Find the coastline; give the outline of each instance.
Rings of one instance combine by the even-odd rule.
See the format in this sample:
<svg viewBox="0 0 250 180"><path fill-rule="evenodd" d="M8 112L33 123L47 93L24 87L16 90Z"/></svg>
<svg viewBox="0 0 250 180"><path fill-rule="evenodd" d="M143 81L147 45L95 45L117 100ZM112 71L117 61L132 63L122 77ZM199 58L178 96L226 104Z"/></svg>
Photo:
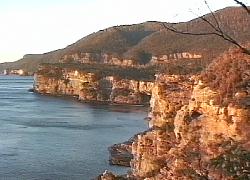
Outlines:
<svg viewBox="0 0 250 180"><path fill-rule="evenodd" d="M0 109L2 113L1 124L1 137L3 137L1 143L4 147L1 152L7 155L0 157L1 160L0 167L6 166L10 171L0 172L0 176L8 178L15 177L23 179L30 179L37 177L43 179L71 179L70 176L74 179L91 179L108 169L118 174L125 174L128 168L116 166L110 166L108 162L109 156L108 147L113 144L122 142L138 132L146 128L146 123L142 120L146 115L147 108L141 107L103 105L82 103L75 98L69 97L49 97L33 93L26 92L32 83L32 78L18 77L1 77L1 102ZM65 177L60 174L61 168L65 173ZM12 144L20 139L22 143ZM8 156L8 154L15 153L14 157ZM45 174L37 174L36 168L40 172ZM9 160L7 165L4 159ZM7 107L10 111L4 111ZM11 171L15 171L15 173L7 173ZM4 140L7 144L2 144ZM43 161L38 160L43 157ZM4 132L11 132L9 134Z"/></svg>
<svg viewBox="0 0 250 180"><path fill-rule="evenodd" d="M55 97L66 99L71 99L80 102L88 104L99 105L105 105L116 106L120 106L141 107L149 107L150 105L149 103L141 104L125 103L117 103L110 101L106 101L90 100L83 100L79 99L79 96L75 95L75 96L63 94L57 94L45 93L41 93L36 90L33 88L27 90L30 92L32 92L41 95Z"/></svg>

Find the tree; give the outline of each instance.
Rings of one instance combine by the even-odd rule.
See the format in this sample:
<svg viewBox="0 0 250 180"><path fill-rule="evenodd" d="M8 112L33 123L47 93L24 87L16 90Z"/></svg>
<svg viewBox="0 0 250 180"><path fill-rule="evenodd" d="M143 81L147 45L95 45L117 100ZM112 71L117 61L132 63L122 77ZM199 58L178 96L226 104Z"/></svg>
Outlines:
<svg viewBox="0 0 250 180"><path fill-rule="evenodd" d="M150 62L151 58L152 58L152 54L150 53L148 53L144 51L141 51L137 53L137 59L138 59L140 64L144 65Z"/></svg>
<svg viewBox="0 0 250 180"><path fill-rule="evenodd" d="M211 14L214 21L215 22L213 22L205 17L204 15L199 17L200 19L206 23L211 27L213 31L209 32L193 32L180 30L175 27L174 24L170 25L165 23L162 23L163 27L173 32L186 35L203 36L211 35L215 35L227 41L241 49L243 53L250 55L250 50L246 48L238 42L232 36L227 33L222 29L218 20L213 12L210 8L206 0L204 0L205 3ZM240 1L236 0L232 0L238 4L247 11L247 15L250 16L250 10L245 4Z"/></svg>

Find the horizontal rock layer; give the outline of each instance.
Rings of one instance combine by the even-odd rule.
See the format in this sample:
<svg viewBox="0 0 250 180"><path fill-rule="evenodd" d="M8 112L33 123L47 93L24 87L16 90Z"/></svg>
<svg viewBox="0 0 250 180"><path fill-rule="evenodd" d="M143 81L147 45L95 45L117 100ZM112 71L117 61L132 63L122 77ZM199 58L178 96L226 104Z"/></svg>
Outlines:
<svg viewBox="0 0 250 180"><path fill-rule="evenodd" d="M151 90L153 86L153 83L149 81L145 81L125 79L121 79L120 77L112 76L101 76L98 74L85 71L81 71L64 69L52 68L51 67L47 70L47 74L41 73L43 71L38 72L35 76L35 81L34 88L36 92L44 94L74 96L83 101L93 101L114 103L123 104L148 104L151 94Z"/></svg>

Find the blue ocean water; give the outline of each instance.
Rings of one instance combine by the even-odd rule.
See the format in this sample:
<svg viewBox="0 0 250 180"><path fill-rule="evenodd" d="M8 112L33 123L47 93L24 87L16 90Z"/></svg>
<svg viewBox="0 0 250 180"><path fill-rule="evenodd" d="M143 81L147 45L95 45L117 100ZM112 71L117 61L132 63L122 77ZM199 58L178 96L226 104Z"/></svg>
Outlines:
<svg viewBox="0 0 250 180"><path fill-rule="evenodd" d="M106 169L120 173L124 173L128 169L115 166L108 165L108 146L121 142L126 140L135 134L146 129L146 122L142 119L147 116L146 108L142 107L95 105L80 103L75 100L55 97L43 96L26 91L32 87L33 80L31 77L0 76L0 180L51 180L87 180L95 177Z"/></svg>

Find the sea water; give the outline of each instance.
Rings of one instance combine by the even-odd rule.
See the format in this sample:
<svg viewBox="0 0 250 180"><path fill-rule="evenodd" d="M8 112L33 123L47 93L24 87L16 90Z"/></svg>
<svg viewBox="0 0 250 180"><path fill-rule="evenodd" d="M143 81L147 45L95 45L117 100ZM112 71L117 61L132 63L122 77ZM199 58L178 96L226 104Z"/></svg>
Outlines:
<svg viewBox="0 0 250 180"><path fill-rule="evenodd" d="M33 77L0 76L0 180L34 180L32 179L40 180L88 180L94 178L107 169L119 173L125 173L128 169L109 165L108 160L109 154L107 148L112 144L125 141L135 134L146 129L146 123L144 119L147 114L147 108L143 107L127 106L119 106L101 105L85 104L69 98L46 96L28 92L28 89L32 88L33 81Z"/></svg>

